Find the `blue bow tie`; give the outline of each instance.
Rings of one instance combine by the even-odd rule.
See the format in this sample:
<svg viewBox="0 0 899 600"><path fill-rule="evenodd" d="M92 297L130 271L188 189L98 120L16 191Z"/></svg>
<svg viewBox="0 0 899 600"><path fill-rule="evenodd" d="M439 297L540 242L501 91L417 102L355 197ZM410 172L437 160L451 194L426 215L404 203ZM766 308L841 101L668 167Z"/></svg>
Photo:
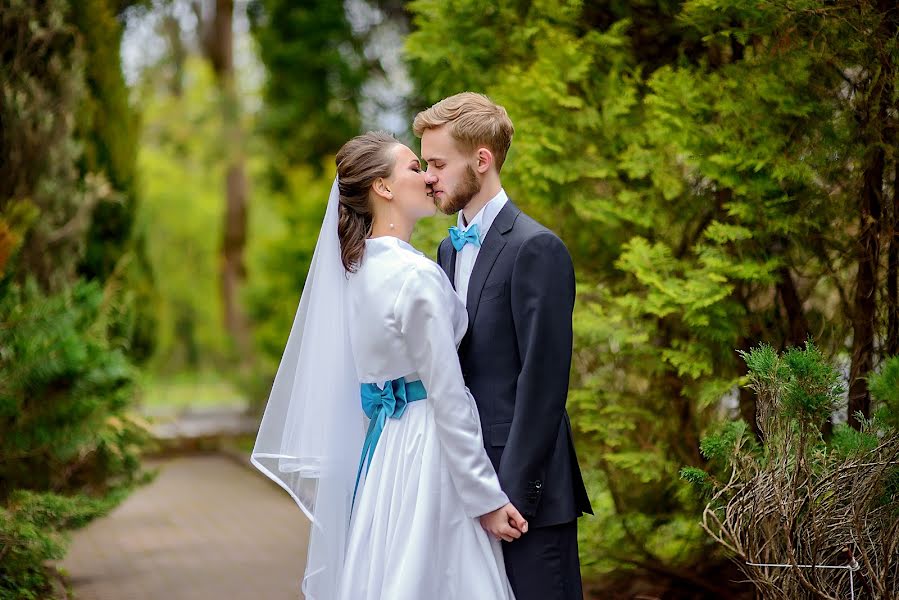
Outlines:
<svg viewBox="0 0 899 600"><path fill-rule="evenodd" d="M451 242L456 251L461 251L464 246L469 243L476 247L480 247L481 243L478 224L473 224L465 232L456 226L449 227Z"/></svg>

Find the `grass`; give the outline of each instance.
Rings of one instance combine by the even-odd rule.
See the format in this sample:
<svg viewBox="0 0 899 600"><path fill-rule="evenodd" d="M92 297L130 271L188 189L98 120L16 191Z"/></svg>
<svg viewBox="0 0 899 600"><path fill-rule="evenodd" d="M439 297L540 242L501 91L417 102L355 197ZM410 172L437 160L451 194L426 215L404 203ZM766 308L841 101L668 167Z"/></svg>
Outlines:
<svg viewBox="0 0 899 600"><path fill-rule="evenodd" d="M245 406L247 401L241 392L221 374L209 371L196 373L183 373L171 375L144 374L137 397L138 404L143 408L152 412L177 412L185 409L199 407L206 408L210 407Z"/></svg>
<svg viewBox="0 0 899 600"><path fill-rule="evenodd" d="M255 441L255 436L239 436L235 441L235 446L238 450L250 455L253 449Z"/></svg>

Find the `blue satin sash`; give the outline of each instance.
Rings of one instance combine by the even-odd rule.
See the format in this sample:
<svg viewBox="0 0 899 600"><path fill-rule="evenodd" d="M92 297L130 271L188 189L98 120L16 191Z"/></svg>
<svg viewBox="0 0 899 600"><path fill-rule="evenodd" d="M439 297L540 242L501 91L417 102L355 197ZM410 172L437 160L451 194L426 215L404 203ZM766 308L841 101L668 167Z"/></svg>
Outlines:
<svg viewBox="0 0 899 600"><path fill-rule="evenodd" d="M425 399L427 395L424 385L420 380L406 382L404 376L394 380L386 382L381 389L376 383L361 384L361 402L363 411L370 418L370 424L366 435L356 479L353 496L353 507L363 467L367 463L366 474L380 436L386 423L387 418L399 419L405 411L407 404L411 402Z"/></svg>

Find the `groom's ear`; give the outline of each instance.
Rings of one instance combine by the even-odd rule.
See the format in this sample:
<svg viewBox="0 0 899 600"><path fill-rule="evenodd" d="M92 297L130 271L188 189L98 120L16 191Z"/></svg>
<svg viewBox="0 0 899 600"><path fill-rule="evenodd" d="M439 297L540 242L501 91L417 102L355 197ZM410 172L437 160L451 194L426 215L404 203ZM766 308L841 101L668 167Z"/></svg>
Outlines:
<svg viewBox="0 0 899 600"><path fill-rule="evenodd" d="M476 169L478 173L483 174L487 172L494 163L494 157L491 151L485 147L480 147L477 151L477 167Z"/></svg>

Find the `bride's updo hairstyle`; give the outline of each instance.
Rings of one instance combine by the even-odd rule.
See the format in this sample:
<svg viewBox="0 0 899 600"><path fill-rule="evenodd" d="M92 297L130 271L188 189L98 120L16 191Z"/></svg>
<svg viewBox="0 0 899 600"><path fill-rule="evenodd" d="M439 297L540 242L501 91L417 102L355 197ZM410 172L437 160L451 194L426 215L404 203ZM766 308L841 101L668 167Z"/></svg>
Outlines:
<svg viewBox="0 0 899 600"><path fill-rule="evenodd" d="M336 155L336 161L339 191L339 211L338 234L343 265L348 272L355 272L361 263L365 249L365 239L371 235L373 217L373 208L368 194L375 180L380 177L388 178L394 169L395 158L390 149L401 143L390 134L380 131L373 131L354 137L343 145Z"/></svg>

